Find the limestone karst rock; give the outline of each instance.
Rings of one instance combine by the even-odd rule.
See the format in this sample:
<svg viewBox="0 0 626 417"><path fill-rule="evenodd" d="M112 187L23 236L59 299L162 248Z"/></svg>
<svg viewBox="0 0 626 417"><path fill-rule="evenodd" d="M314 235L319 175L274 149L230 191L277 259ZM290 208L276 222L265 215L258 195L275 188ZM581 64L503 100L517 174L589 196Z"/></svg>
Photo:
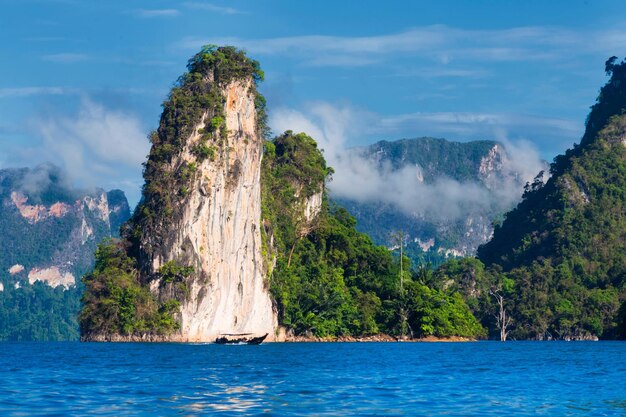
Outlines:
<svg viewBox="0 0 626 417"><path fill-rule="evenodd" d="M144 172L145 181L142 200L123 232L128 256L136 263L136 271L129 272L143 288L148 288L162 310L167 304L177 325L162 334L164 340L189 341L213 341L219 334L232 333L269 334L268 341L274 337L277 326L277 319L264 274L260 227L261 217L260 177L263 148L264 101L256 89L256 83L262 76L257 63L232 47L206 47L188 62L189 72L183 75L165 103L159 129L151 134L152 147ZM106 339L112 335L105 329L83 325L83 339ZM137 325L139 312L135 311L128 333L144 331ZM88 322L90 312L89 307L83 313L83 324ZM154 333L150 326L144 330Z"/></svg>

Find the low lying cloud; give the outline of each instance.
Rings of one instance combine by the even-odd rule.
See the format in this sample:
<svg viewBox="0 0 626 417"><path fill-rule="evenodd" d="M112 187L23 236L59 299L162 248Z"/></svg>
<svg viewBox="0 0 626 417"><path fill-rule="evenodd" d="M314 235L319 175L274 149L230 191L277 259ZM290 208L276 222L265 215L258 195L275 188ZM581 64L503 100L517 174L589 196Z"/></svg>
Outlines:
<svg viewBox="0 0 626 417"><path fill-rule="evenodd" d="M389 164L365 153L362 149L348 147L350 140L364 134L364 129L376 129L382 132L386 126L385 119L373 113L358 110L349 106L338 107L322 102L312 104L303 112L287 109L273 111L270 122L275 132L289 130L305 132L317 140L328 162L336 170L329 188L332 196L362 202L380 202L390 204L406 214L436 220L459 220L471 213L508 209L520 198L524 183L531 180L545 166L531 141L510 141L501 133L493 131L490 137L499 140L505 147L506 151L504 167L496 179L487 178L482 182L461 182L443 176L424 183L421 168L415 165L405 165L396 170ZM422 136L424 131L416 130L412 137Z"/></svg>
<svg viewBox="0 0 626 417"><path fill-rule="evenodd" d="M53 187L56 195L60 198L68 197L74 199L74 193L80 192L73 185L71 180L63 169L51 163L43 163L33 168L28 170L20 179L15 188L28 196L31 204L41 204L41 194L47 192Z"/></svg>
<svg viewBox="0 0 626 417"><path fill-rule="evenodd" d="M40 138L38 143L31 147L15 146L13 164L20 166L30 166L43 162L50 162L63 168L76 186L85 187L122 188L127 192L131 204L137 202L140 197L142 164L145 160L149 149L146 130L139 121L139 118L125 112L111 109L85 98L81 103L77 113L71 116L57 117L47 116L33 120L30 127L34 134Z"/></svg>

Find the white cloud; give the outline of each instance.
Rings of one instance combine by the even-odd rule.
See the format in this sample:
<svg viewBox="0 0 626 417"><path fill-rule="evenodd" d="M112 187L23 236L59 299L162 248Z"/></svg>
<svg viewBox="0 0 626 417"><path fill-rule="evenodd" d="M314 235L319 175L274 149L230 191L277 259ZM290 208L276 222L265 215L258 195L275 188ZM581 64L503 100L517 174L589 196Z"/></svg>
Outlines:
<svg viewBox="0 0 626 417"><path fill-rule="evenodd" d="M529 141L511 141L502 136L498 137L504 143L509 159L508 168L500 182L490 191L480 184L473 182L462 183L446 177L437 178L428 184L420 181L421 167L408 165L395 170L389 163L383 163L363 153L362 150L348 147L350 140L365 133L366 126L380 124L382 120L378 115L347 106L339 107L320 102L310 104L305 112L288 109L278 109L272 112L270 123L276 133L288 130L307 133L318 141L329 164L336 170L329 187L331 194L337 197L363 202L385 202L410 215L426 216L434 220L457 220L477 211L508 209L521 196L520 182L529 181L543 168L543 164L534 146ZM484 123L484 118L479 115L465 115L465 123ZM450 117L443 114L442 121L449 121ZM413 137L422 134L417 130Z"/></svg>
<svg viewBox="0 0 626 417"><path fill-rule="evenodd" d="M109 109L88 99L84 99L77 114L70 117L48 117L33 122L33 127L41 138L41 145L23 150L21 155L28 156L31 164L33 160L48 161L61 166L67 171L72 179L82 186L98 186L108 188L122 188L132 177L132 183L138 183L141 176L142 165L149 150L149 143L146 137L146 132L137 118L125 112ZM134 189L125 188L131 201L137 202L141 188Z"/></svg>
<svg viewBox="0 0 626 417"><path fill-rule="evenodd" d="M210 3L202 2L186 2L182 4L188 8L198 10L203 10L217 13L222 14L230 15L237 14L242 14L243 12L237 9L230 7L221 6Z"/></svg>
<svg viewBox="0 0 626 417"><path fill-rule="evenodd" d="M139 17L142 18L148 18L169 17L175 17L181 14L179 10L175 9L140 9L133 12Z"/></svg>
<svg viewBox="0 0 626 417"><path fill-rule="evenodd" d="M458 61L470 60L480 62L554 61L571 59L586 54L612 55L616 51L621 49L626 37L626 31L588 30L574 31L566 28L540 26L490 30L476 30L455 28L443 25L433 25L413 28L402 32L372 36L349 37L345 36L311 35L256 39L232 38L208 38L188 37L178 42L177 46L195 50L205 44L233 44L259 55L282 55L291 57L312 65L343 66L352 62L358 65L370 65L382 62L386 58L410 55L443 65L449 65Z"/></svg>
<svg viewBox="0 0 626 417"><path fill-rule="evenodd" d="M77 53L59 53L57 54L50 54L42 56L42 60L45 61L59 63L72 63L85 61L90 59L89 55Z"/></svg>

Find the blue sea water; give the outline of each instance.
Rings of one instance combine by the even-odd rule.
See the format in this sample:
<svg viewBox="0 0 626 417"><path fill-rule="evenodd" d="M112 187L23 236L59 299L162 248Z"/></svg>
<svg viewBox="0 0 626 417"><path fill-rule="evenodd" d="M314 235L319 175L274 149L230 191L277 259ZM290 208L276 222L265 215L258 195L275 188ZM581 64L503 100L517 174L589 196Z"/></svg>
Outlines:
<svg viewBox="0 0 626 417"><path fill-rule="evenodd" d="M0 416L43 415L47 416L92 415L119 416L197 415L354 416L512 416L533 415L556 416L576 415L585 416L626 415L626 342L478 342L474 343L327 343L265 344L258 346L226 346L201 344L0 343Z"/></svg>

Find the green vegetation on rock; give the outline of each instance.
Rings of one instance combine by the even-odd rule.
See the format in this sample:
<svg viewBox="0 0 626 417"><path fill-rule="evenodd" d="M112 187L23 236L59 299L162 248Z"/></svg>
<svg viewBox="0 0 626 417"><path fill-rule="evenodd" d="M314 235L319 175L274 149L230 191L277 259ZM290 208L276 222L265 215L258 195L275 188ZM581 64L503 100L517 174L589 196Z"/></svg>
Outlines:
<svg viewBox="0 0 626 417"><path fill-rule="evenodd" d="M345 210L328 203L323 184L332 174L314 140L305 134L289 132L265 143L261 171L261 234L265 273L268 287L278 310L280 324L299 335L334 336L385 333L420 336L453 336L480 337L485 333L460 297L442 290L429 288L412 278L408 260L404 259L404 271L400 279L399 263L386 248L374 245L369 237L355 230L356 220ZM142 200L125 228L122 241L106 243L99 248L95 270L85 277L84 307L80 317L82 335L87 339L113 335L135 337L170 334L180 328L176 320L180 302L188 299L186 279L195 273L191 266L172 261L163 264L158 271L144 271L140 265L150 265L158 255L163 236L175 232L178 213L190 193L207 191L193 189L198 164L217 155L215 163L222 163L229 146L223 140L226 130L222 89L233 81L250 82L255 101L259 137L267 138L265 100L256 90L256 83L263 78L258 64L233 47L205 47L189 61L187 73L181 77L165 103L159 129L151 134L152 148L144 170L145 183ZM158 299L149 289L156 279L163 288ZM210 286L210 276L200 276L196 282ZM184 152L196 159L174 158ZM197 141L189 147L191 135ZM238 170L237 160L230 172Z"/></svg>
<svg viewBox="0 0 626 417"><path fill-rule="evenodd" d="M580 339L625 337L626 263L626 150L624 139L626 135L626 62L617 63L612 59L607 62L606 70L612 79L602 88L586 122L586 131L581 144L557 157L551 167L551 177L544 183L540 174L532 184L528 184L522 200L516 208L507 214L502 224L496 228L492 240L478 249L478 260L451 263L438 270L438 286L457 286L482 322L495 333L494 322L490 318L494 311L493 300L488 288L499 288L503 294L512 322L510 328L512 337L522 339Z"/></svg>
<svg viewBox="0 0 626 417"><path fill-rule="evenodd" d="M80 315L80 325L82 334L99 335L121 335L126 336L152 334L167 334L179 328L171 313L177 311L179 305L174 299L164 303L157 303L147 286L140 284L135 261L127 255L127 250L120 241L110 241L100 245L96 253L96 264L94 270L83 278L85 289L82 300L84 307ZM186 269L167 263L162 270L167 279L174 279L179 274L188 273Z"/></svg>
<svg viewBox="0 0 626 417"><path fill-rule="evenodd" d="M262 177L262 199L265 247L270 271L270 289L278 308L280 323L297 335L331 336L364 335L383 333L420 337L432 335L441 337L454 336L479 337L485 333L460 296L429 288L411 277L408 258L403 260L405 265L402 288L400 282L399 263L386 248L374 245L368 236L356 230L356 221L345 209L329 204L324 193L318 213L313 219L306 219L303 213L308 199L323 191L323 182L333 171L327 166L315 142L305 134L288 132L265 144ZM270 239L274 243L275 253L269 246Z"/></svg>

